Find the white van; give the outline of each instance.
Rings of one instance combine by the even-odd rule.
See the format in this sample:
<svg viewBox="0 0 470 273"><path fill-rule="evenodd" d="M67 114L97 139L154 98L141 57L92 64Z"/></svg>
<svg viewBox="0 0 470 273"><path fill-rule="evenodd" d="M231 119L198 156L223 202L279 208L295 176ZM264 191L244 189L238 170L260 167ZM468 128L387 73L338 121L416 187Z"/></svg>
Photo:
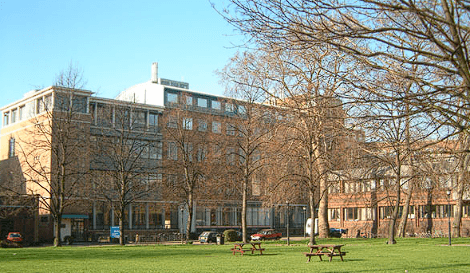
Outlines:
<svg viewBox="0 0 470 273"><path fill-rule="evenodd" d="M308 218L306 224L305 230L307 235L310 236L311 228L312 230L312 224L314 229L314 234L318 234L318 218L315 218L315 219L314 223L311 218Z"/></svg>

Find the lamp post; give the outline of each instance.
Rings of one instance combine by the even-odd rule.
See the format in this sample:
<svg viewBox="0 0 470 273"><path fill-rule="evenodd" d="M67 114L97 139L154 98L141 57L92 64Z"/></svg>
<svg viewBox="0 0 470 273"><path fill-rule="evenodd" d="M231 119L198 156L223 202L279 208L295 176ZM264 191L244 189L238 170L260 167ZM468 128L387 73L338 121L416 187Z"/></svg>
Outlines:
<svg viewBox="0 0 470 273"><path fill-rule="evenodd" d="M306 214L306 208L305 206L301 209L303 209L304 227L303 226L304 230L304 239L306 236L306 221L307 223Z"/></svg>
<svg viewBox="0 0 470 273"><path fill-rule="evenodd" d="M450 199L451 191L449 188L446 192L447 196L448 206L448 228L449 242L449 246L451 246L451 218L450 216L451 212Z"/></svg>
<svg viewBox="0 0 470 273"><path fill-rule="evenodd" d="M183 225L184 217L184 209L182 208L180 209L181 215L181 241L183 241L184 233L184 223Z"/></svg>
<svg viewBox="0 0 470 273"><path fill-rule="evenodd" d="M288 247L290 245L289 230L289 201L286 201L287 211L286 215L287 213L287 243Z"/></svg>

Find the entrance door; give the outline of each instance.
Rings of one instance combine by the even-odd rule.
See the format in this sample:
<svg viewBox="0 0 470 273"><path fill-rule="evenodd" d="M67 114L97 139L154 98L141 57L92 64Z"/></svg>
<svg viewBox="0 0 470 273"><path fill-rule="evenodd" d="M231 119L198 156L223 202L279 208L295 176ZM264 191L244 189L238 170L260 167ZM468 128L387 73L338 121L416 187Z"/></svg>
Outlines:
<svg viewBox="0 0 470 273"><path fill-rule="evenodd" d="M83 241L85 240L84 233L84 219L72 219L71 233L73 237L74 237L76 241Z"/></svg>

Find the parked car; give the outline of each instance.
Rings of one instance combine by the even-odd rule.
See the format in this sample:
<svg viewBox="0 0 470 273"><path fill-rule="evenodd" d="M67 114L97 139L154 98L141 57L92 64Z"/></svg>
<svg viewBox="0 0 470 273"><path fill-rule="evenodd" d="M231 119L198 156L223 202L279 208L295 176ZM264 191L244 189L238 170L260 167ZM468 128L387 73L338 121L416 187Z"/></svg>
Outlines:
<svg viewBox="0 0 470 273"><path fill-rule="evenodd" d="M238 241L242 241L243 239L243 233L242 232L237 230L236 233L237 235L236 240Z"/></svg>
<svg viewBox="0 0 470 273"><path fill-rule="evenodd" d="M348 233L348 229L344 229L330 228L329 231L329 237L337 238L341 238L342 236L342 234L346 234ZM318 233L314 233L314 236L318 236L319 235Z"/></svg>
<svg viewBox="0 0 470 273"><path fill-rule="evenodd" d="M214 231L205 231L200 234L198 239L200 243L204 243L217 242L217 237L218 233Z"/></svg>
<svg viewBox="0 0 470 273"><path fill-rule="evenodd" d="M21 243L23 242L23 238L19 232L9 232L6 239L7 241L17 243Z"/></svg>
<svg viewBox="0 0 470 273"><path fill-rule="evenodd" d="M329 237L340 238L342 237L342 234L347 234L348 232L348 230L346 229L340 229L334 228L330 228L329 233Z"/></svg>
<svg viewBox="0 0 470 273"><path fill-rule="evenodd" d="M251 240L255 241L258 240L265 240L272 239L277 240L281 238L282 237L282 233L277 232L273 229L264 229L255 234L251 235Z"/></svg>

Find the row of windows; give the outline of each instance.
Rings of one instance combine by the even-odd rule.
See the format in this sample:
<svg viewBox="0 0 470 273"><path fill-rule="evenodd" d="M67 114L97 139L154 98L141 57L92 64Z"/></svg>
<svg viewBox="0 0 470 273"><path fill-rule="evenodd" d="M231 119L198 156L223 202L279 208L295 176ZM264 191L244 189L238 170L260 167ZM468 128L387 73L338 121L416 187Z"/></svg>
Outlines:
<svg viewBox="0 0 470 273"><path fill-rule="evenodd" d="M414 219L417 212L419 218L446 218L453 215L454 205L421 205L417 206L409 206L408 217L410 219ZM377 217L375 208L353 207L343 209L344 217L344 221L376 220ZM379 208L379 219L387 219L391 218L393 213L394 207L392 206L383 206ZM340 208L330 208L328 218L329 216L329 221L340 221ZM466 206L464 209L464 217L468 217L469 210L470 206ZM398 218L402 217L403 211L403 206L399 206Z"/></svg>
<svg viewBox="0 0 470 273"><path fill-rule="evenodd" d="M245 161L246 156L241 149L236 149L232 147L227 147L225 152L226 162L229 165L234 165L237 161L241 163ZM169 140L167 150L168 159L176 161L178 160L178 153L179 149L177 143ZM198 145L196 153L196 159L198 162L202 162L206 160L209 151L207 145ZM188 161L192 161L194 152L192 143L188 142L183 144L183 150L181 156L186 156ZM215 145L212 148L212 153L215 158L219 158L223 155L221 146ZM255 162L261 159L261 153L255 152L251 158L253 162Z"/></svg>
<svg viewBox="0 0 470 273"><path fill-rule="evenodd" d="M137 128L154 128L154 129L158 127L158 121L160 113L156 111L152 111L144 109L132 109L128 107L122 107L109 105L101 103L90 103L90 112L92 116L93 120L93 124L105 127L110 127L114 126L127 128L128 127L139 129Z"/></svg>
<svg viewBox="0 0 470 273"><path fill-rule="evenodd" d="M357 182L341 181L337 183L331 183L329 189L329 193L357 193L374 191L379 190L377 191L391 190L395 189L396 181L392 178L389 179L365 180ZM443 188L445 189L453 187L454 182L451 175L445 175L438 178L438 188ZM426 178L422 185L423 188L428 189L435 188L437 185L431 185L431 178ZM408 189L409 178L404 178L400 183L401 187L404 189Z"/></svg>
<svg viewBox="0 0 470 273"><path fill-rule="evenodd" d="M182 128L186 130L193 130L194 128L194 123L193 118L183 118L182 123ZM212 133L221 134L222 132L222 123L218 121L212 121L211 126L211 131ZM202 119L198 119L197 130L200 132L207 132L208 128L208 123L207 121ZM237 132L237 129L235 125L228 123L226 125L226 134L231 136L235 136ZM178 126L177 122L177 118L174 116L169 116L169 121L167 125L170 128L177 128Z"/></svg>
<svg viewBox="0 0 470 273"><path fill-rule="evenodd" d="M3 118L3 125L6 126L21 121L25 119L44 112L51 109L53 101L52 93L51 94L37 98L35 101L31 101L19 106L4 113ZM82 113L86 113L86 108L88 100L87 96L69 95L65 94L55 93L54 102L54 109L61 111L68 111L72 107L73 112Z"/></svg>
<svg viewBox="0 0 470 273"><path fill-rule="evenodd" d="M226 102L222 102L216 99L212 99L205 97L199 97L192 95L188 94L184 94L168 92L167 91L166 96L167 102L171 104L181 104L187 106L194 106L198 107L202 109L212 109L218 111L224 111L227 113L234 113L245 114L247 109L242 105L236 105L232 103Z"/></svg>

